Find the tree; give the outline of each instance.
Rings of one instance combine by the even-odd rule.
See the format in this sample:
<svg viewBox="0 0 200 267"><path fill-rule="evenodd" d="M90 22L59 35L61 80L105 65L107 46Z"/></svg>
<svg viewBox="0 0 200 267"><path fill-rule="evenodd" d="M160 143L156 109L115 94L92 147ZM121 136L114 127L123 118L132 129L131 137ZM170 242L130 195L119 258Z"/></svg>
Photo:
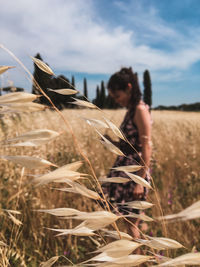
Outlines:
<svg viewBox="0 0 200 267"><path fill-rule="evenodd" d="M32 93L35 94L40 95L41 93L39 89L36 85L35 82L36 81L37 83L46 94L47 92L48 82L51 77L52 76L43 71L34 63L34 71L33 75L34 79L32 89ZM45 97L40 98L41 102L47 104L48 102ZM40 60L43 60L39 53L37 53L35 57L36 58Z"/></svg>
<svg viewBox="0 0 200 267"><path fill-rule="evenodd" d="M105 88L104 81L101 81L101 86L100 95L99 99L100 99L99 105L100 103L100 108L105 108L105 104L106 98Z"/></svg>
<svg viewBox="0 0 200 267"><path fill-rule="evenodd" d="M54 77L41 70L34 62L34 75L33 73L34 79L32 89L32 93L34 94L41 95L41 93L35 82L36 81L37 83L43 91L53 102L57 108L62 109L66 107L70 107L71 105L67 102L71 102L71 97L66 95L66 96L56 93L56 90L59 89L65 88L69 86L69 81L64 75L60 75L56 77ZM49 105L51 105L50 104L49 100L44 96L40 96L37 101L42 104ZM39 53L34 57L42 60L42 58ZM52 90L48 89L53 89L53 92Z"/></svg>
<svg viewBox="0 0 200 267"><path fill-rule="evenodd" d="M75 89L75 79L73 75L72 76L71 85L72 89Z"/></svg>
<svg viewBox="0 0 200 267"><path fill-rule="evenodd" d="M87 81L85 77L84 79L84 83L83 90L83 95L86 96L84 97L88 99L88 95L87 86Z"/></svg>
<svg viewBox="0 0 200 267"><path fill-rule="evenodd" d="M93 101L93 105L94 104L99 107L101 106L99 106L100 102L100 92L99 85L97 85L96 90L96 97Z"/></svg>
<svg viewBox="0 0 200 267"><path fill-rule="evenodd" d="M143 97L144 102L149 105L149 106L151 110L152 102L152 88L150 74L148 70L145 70L143 77L144 92Z"/></svg>
<svg viewBox="0 0 200 267"><path fill-rule="evenodd" d="M1 89L0 93L2 91L7 93L18 92L22 92L25 90L23 88L19 87L12 87L11 86L2 88Z"/></svg>

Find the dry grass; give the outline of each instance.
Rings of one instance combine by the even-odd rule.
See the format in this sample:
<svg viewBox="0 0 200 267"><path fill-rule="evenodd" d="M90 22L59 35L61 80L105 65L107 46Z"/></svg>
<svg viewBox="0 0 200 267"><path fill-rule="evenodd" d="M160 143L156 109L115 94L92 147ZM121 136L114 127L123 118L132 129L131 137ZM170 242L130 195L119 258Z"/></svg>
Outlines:
<svg viewBox="0 0 200 267"><path fill-rule="evenodd" d="M0 240L8 244L8 248L1 247L0 253L4 259L9 258L11 266L23 266L23 262L28 266L38 266L40 262L56 255L65 255L75 263L88 257L85 253L93 250L94 246L93 242L87 238L66 237L62 238L54 237L54 233L45 228L70 228L74 227L74 222L66 220L60 220L50 215L36 212L37 209L63 207L75 208L81 211L92 211L98 209L98 205L94 202L78 195L53 190L51 185L35 188L29 182L34 178L30 175L37 175L43 172L38 170L30 171L10 162L1 160L0 171L0 209L21 210L21 215L15 216L23 222L22 226L14 225L5 212L1 211L2 219L0 223L1 234ZM200 189L199 181L200 177L200 135L200 113L172 112L163 112L153 111L153 149L152 174L160 197L160 201L164 214L171 214L179 211L198 200ZM83 160L80 155L69 131L63 123L62 119L55 111L46 111L29 114L15 115L6 115L1 118L1 140L14 137L30 130L45 128L57 131L62 133L57 139L47 145L36 148L15 148L1 147L1 155L25 155L38 156L48 160L60 166L78 160ZM62 113L71 125L82 150L89 159L98 177L105 176L116 157L101 145L99 138L93 129L79 117L101 118L102 113L96 110L77 109L79 110L66 110ZM191 250L194 245L200 246L199 238L200 230L197 220L181 223L175 223L167 225L169 237L178 241ZM118 126L125 113L124 110L105 111L106 117L111 119ZM149 224L148 234L155 236L163 236L163 230L159 222ZM148 214L156 217L160 214L157 204ZM92 174L88 166L85 162L80 171ZM155 193L149 194L149 200L156 204ZM87 182L91 188L91 183Z"/></svg>
<svg viewBox="0 0 200 267"><path fill-rule="evenodd" d="M153 174L152 174L158 189L160 197L160 201L164 214L172 214L180 211L199 200L200 192L200 145L199 147L200 141L200 113L190 112L154 111L153 114L153 161L152 166L153 170ZM198 220L169 224L167 225L168 231L168 236L177 240L178 240L188 248L190 249L196 245L198 249L200 245L199 235L200 237L200 229ZM155 224L152 232L157 236L161 231L161 229ZM157 209L155 207L152 211L154 216L158 215ZM156 198L151 194L152 202Z"/></svg>

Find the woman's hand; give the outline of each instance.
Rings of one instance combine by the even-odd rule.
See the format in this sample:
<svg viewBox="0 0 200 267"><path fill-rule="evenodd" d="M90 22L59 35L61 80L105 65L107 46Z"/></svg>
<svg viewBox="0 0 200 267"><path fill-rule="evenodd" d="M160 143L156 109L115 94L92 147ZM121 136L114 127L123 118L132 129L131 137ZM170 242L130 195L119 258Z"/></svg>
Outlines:
<svg viewBox="0 0 200 267"><path fill-rule="evenodd" d="M136 184L134 190L133 191L133 195L135 199L141 199L143 197L144 193L144 187L142 185L138 184Z"/></svg>

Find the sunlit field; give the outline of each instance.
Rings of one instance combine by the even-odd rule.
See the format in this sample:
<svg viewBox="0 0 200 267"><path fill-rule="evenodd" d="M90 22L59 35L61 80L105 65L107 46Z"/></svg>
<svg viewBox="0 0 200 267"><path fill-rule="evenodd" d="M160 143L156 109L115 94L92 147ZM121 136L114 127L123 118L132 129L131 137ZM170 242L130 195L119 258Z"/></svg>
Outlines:
<svg viewBox="0 0 200 267"><path fill-rule="evenodd" d="M36 266L55 256L60 256L55 266L61 264L72 265L83 261L95 255L88 253L97 249L100 244L104 244L105 240L101 235L90 237L80 237L68 235L60 236L55 236L57 233L47 228L72 229L81 222L76 220L59 218L55 216L38 211L42 209L65 208L70 208L88 212L102 209L95 200L76 194L55 190L61 187L59 183L54 183L38 186L32 183L35 178L42 174L55 169L55 167L36 169L29 169L2 158L0 166L0 210L1 214L0 229L0 254L2 266ZM148 228L145 234L155 237L169 237L181 243L185 248L161 253L167 256L173 257L193 251L199 250L200 244L200 232L199 219L168 223L161 222L157 218L163 214L167 215L177 213L199 200L200 190L200 113L193 113L165 111L152 111L152 133L153 153L151 167L151 174L156 190L150 190L148 200L155 205L150 209L146 210L146 214L154 219L154 222L148 222ZM112 153L101 144L99 136L93 127L86 122L85 118L100 119L104 116L119 126L126 110L104 110L74 109L61 112L68 124L63 123L62 117L55 111L47 110L39 112L3 115L0 120L1 126L0 134L2 143L0 156L18 156L22 155L38 157L45 159L60 167L73 162L82 160L83 164L79 171L89 175L80 181L95 192L97 188L92 176L94 171L98 179L104 176L112 166L116 155ZM47 144L36 147L13 147L3 141L11 139L24 133L35 129L48 129L61 133L58 137ZM126 232L124 222L117 221L119 230ZM101 129L102 134L109 134L116 138L110 130ZM8 210L20 211L20 214L9 213ZM90 167L83 156L89 159ZM111 225L109 229L115 230ZM151 267L151 262L146 265Z"/></svg>

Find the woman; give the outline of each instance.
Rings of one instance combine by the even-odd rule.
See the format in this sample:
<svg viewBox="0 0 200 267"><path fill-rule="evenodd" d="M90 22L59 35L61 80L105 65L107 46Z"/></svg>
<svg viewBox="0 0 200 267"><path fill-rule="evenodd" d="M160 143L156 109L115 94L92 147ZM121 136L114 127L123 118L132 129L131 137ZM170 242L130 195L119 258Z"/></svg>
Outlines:
<svg viewBox="0 0 200 267"><path fill-rule="evenodd" d="M148 106L141 99L141 93L138 82L137 74L133 73L132 68L123 68L111 76L108 83L108 88L109 94L114 100L117 103L121 106L127 108L127 112L121 125L120 128L130 143L120 140L117 144L114 142L126 156L118 156L113 167L133 165L138 165L146 166L136 173L136 174L148 181L148 170L150 162L151 152L151 120ZM117 207L116 203L123 203L136 200L146 200L147 191L144 187L131 181L127 183L123 184L108 183L103 186L103 191L113 205L116 206L119 212L126 214L130 212L130 210L126 211L119 205ZM107 177L127 177L127 175L123 172L112 169ZM129 225L129 233L138 238L139 234L138 228L130 224ZM134 220L134 225L139 226L139 220ZM131 210L131 212L137 213L139 210ZM113 140L108 136L106 136L111 141ZM134 148L134 149L129 145L131 144Z"/></svg>

